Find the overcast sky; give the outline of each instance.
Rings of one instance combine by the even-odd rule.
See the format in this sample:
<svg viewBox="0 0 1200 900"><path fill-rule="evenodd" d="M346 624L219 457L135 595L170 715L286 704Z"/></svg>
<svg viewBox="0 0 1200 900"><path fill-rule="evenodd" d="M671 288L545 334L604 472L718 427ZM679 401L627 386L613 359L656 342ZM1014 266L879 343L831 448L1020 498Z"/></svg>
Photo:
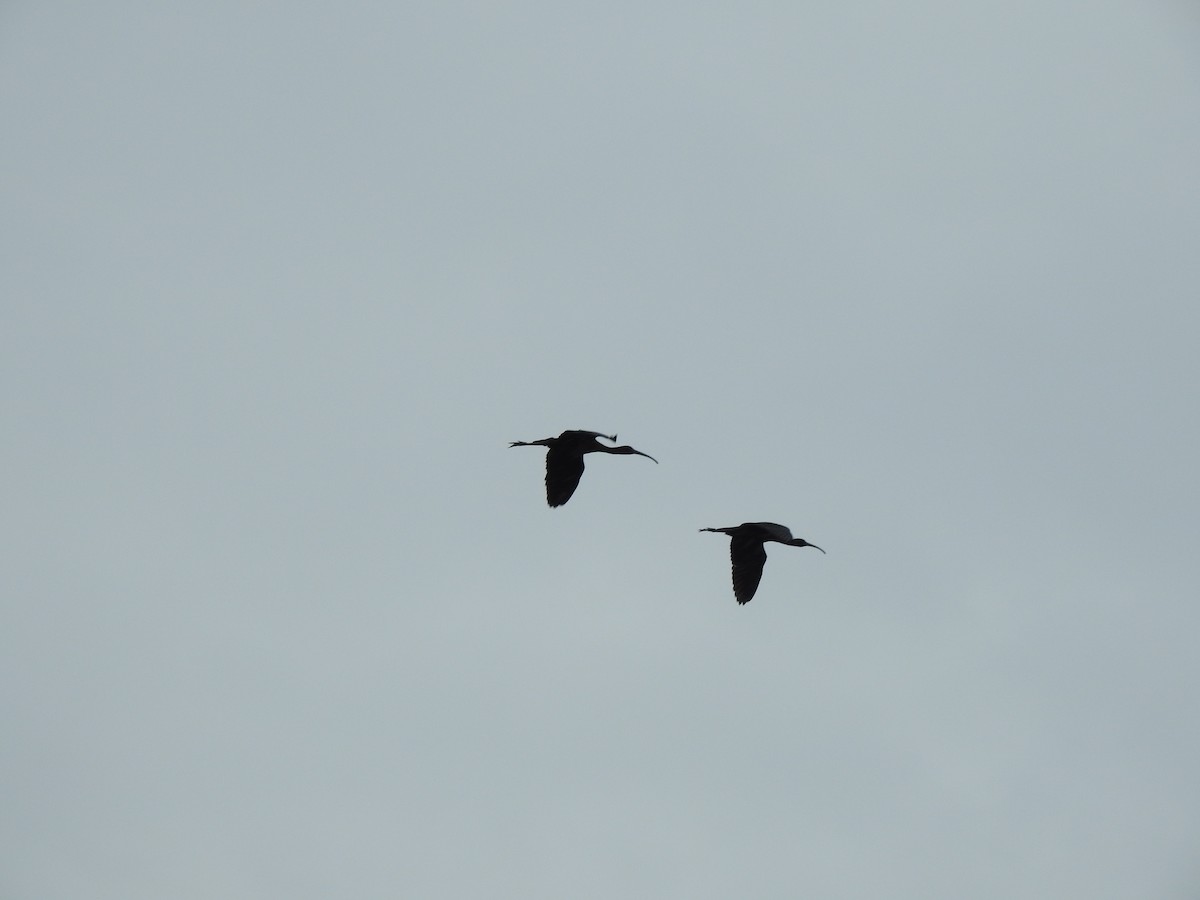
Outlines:
<svg viewBox="0 0 1200 900"><path fill-rule="evenodd" d="M0 895L20 900L316 898L1114 898L1200 898L1200 424L1200 12L1165 0L849 3L6 3L0 11L0 452L6 477L0 512ZM542 449L507 447L571 428L605 431L657 458L595 456L569 505L546 508ZM829 554L774 545L755 601L733 602L726 537L697 530L758 520L782 522Z"/></svg>

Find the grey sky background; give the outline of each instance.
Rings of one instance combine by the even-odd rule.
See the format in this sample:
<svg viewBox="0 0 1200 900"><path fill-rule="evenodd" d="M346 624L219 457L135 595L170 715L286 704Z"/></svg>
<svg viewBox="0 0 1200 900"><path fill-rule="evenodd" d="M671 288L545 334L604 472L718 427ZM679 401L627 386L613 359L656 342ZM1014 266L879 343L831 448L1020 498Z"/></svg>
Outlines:
<svg viewBox="0 0 1200 900"><path fill-rule="evenodd" d="M0 14L0 329L5 473L0 651L0 894L14 898L620 897L1193 898L1200 896L1200 726L1197 334L1200 329L1200 15L1168 2L476 4L218 3L7 4ZM569 506L545 508L542 450L506 447L569 428L606 430L659 459L594 457ZM753 604L732 601L726 538L696 531L749 520L779 520L829 553L775 547Z"/></svg>

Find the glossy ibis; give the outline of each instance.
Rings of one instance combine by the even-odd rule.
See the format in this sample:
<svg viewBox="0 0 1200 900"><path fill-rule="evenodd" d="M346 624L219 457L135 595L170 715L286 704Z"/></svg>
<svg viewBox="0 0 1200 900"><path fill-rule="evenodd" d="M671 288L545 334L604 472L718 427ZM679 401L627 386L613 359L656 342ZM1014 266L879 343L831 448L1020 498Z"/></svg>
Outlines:
<svg viewBox="0 0 1200 900"><path fill-rule="evenodd" d="M810 546L824 553L823 549L801 538L795 538L787 527L771 522L756 522L721 528L704 528L699 530L728 534L731 538L730 552L732 565L732 579L735 596L739 604L748 603L753 597L761 579L767 556L764 543L773 541L797 547Z"/></svg>
<svg viewBox="0 0 1200 900"><path fill-rule="evenodd" d="M584 470L584 454L597 452L622 455L636 454L644 456L658 463L654 458L629 446L610 446L600 443L600 437L615 443L616 435L608 436L597 432L580 430L567 430L558 436L530 442L511 442L509 447L526 446L547 446L545 481L547 500L550 507L558 507L566 503L576 490Z"/></svg>

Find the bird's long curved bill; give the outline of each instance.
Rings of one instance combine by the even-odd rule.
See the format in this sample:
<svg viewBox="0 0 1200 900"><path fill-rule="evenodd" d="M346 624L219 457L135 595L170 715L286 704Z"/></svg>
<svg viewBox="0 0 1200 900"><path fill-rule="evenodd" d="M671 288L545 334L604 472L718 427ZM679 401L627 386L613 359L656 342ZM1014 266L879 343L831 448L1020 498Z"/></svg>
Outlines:
<svg viewBox="0 0 1200 900"><path fill-rule="evenodd" d="M633 452L638 455L641 455L652 460L657 464L659 462L655 458L643 452L634 450Z"/></svg>
<svg viewBox="0 0 1200 900"><path fill-rule="evenodd" d="M810 547L812 547L819 550L824 554L826 554L824 550L818 546L810 543L805 544Z"/></svg>

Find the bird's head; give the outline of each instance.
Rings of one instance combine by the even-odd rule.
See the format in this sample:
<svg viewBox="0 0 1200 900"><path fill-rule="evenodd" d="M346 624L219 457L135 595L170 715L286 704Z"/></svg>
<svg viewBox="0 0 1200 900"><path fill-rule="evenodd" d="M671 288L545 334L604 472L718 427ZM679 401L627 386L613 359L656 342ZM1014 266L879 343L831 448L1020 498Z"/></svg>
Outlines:
<svg viewBox="0 0 1200 900"><path fill-rule="evenodd" d="M640 455L650 459L657 464L657 460L651 456L635 449L627 445L611 448L605 448L608 453L622 455Z"/></svg>
<svg viewBox="0 0 1200 900"><path fill-rule="evenodd" d="M794 538L786 542L786 543L792 546L803 547L807 546L819 550L824 554L824 550L816 545L809 542L802 538Z"/></svg>

